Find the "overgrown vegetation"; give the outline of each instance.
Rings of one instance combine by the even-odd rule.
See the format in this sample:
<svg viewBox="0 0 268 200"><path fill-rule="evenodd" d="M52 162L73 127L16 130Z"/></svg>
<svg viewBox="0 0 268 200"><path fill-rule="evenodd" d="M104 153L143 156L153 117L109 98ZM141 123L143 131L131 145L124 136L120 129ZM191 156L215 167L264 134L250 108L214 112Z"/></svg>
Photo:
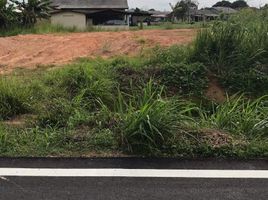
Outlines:
<svg viewBox="0 0 268 200"><path fill-rule="evenodd" d="M267 91L268 81L267 77L268 69L268 35L267 37L268 29L268 10L265 10L257 12L250 10L243 10L239 15L235 15L226 22L217 22L209 29L202 30L195 42L193 55L194 59L203 63L214 73L218 75L223 85L232 91L239 92L265 94Z"/></svg>
<svg viewBox="0 0 268 200"><path fill-rule="evenodd" d="M49 12L51 10L50 5L51 1L49 0L32 0L24 1L26 0L21 1L15 0L0 0L0 28L9 29L11 29L15 27L31 27L38 21L36 20L47 19L50 17Z"/></svg>
<svg viewBox="0 0 268 200"><path fill-rule="evenodd" d="M268 97L267 22L267 11L260 12L245 11L225 22L217 22L210 28L200 32L195 42L189 46L174 46L167 49L155 48L146 55L142 54L137 57L119 57L111 59L81 59L74 63L63 67L40 72L25 72L24 76L2 76L0 84L0 156L77 156L134 154L139 155L189 157L203 156L232 157L268 157ZM218 80L217 89L226 92L226 98L218 102L211 99L207 94L213 86L212 78Z"/></svg>

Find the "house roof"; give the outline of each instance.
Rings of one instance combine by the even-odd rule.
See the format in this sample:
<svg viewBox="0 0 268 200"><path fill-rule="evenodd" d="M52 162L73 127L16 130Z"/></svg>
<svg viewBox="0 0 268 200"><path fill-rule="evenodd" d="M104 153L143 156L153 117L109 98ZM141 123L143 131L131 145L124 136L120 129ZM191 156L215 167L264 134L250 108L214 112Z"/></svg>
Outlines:
<svg viewBox="0 0 268 200"><path fill-rule="evenodd" d="M232 14L238 12L238 11L232 8L226 7L214 7L211 9L213 9L220 13L228 14Z"/></svg>
<svg viewBox="0 0 268 200"><path fill-rule="evenodd" d="M126 0L52 0L52 6L57 8L58 9L127 9L128 7L128 1Z"/></svg>
<svg viewBox="0 0 268 200"><path fill-rule="evenodd" d="M67 12L71 12L83 14L87 15L99 13L106 12L120 13L127 14L129 13L127 11L123 11L115 9L105 9L91 10L87 10L83 9L83 10L76 9L72 10L68 9L67 10L63 9L64 10L55 10L51 12L52 15L55 14Z"/></svg>

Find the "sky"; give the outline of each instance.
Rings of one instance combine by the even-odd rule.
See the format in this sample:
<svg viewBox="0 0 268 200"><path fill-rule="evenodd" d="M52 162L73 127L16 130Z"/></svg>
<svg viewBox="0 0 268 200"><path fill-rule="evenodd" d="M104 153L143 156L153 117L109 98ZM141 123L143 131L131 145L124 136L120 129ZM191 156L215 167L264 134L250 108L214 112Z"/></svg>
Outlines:
<svg viewBox="0 0 268 200"><path fill-rule="evenodd" d="M153 8L159 10L170 10L169 2L170 3L175 3L179 0L128 0L130 9L131 8L135 8L138 7L144 9L148 9ZM210 7L217 2L221 0L198 0L199 4L199 8L208 7ZM267 2L268 4L268 0L247 0L247 1L250 6L259 7L265 5ZM231 2L233 1L231 0L230 0Z"/></svg>

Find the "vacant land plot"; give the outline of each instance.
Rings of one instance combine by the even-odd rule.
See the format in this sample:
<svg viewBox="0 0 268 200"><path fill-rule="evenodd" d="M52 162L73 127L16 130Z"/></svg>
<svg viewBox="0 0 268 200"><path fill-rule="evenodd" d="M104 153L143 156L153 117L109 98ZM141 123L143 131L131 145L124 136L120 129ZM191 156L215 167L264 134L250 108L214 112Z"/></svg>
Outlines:
<svg viewBox="0 0 268 200"><path fill-rule="evenodd" d="M196 34L196 30L190 29L181 29L179 30L153 30L135 31L113 32L76 33L64 34L31 35L22 35L4 38L0 38L0 72L10 71L15 67L33 67L37 65L63 64L80 57L90 57L101 56L108 57L121 54L128 55L133 55L139 53L142 47L151 47L156 45L169 46L176 44L186 44L192 41L193 38Z"/></svg>

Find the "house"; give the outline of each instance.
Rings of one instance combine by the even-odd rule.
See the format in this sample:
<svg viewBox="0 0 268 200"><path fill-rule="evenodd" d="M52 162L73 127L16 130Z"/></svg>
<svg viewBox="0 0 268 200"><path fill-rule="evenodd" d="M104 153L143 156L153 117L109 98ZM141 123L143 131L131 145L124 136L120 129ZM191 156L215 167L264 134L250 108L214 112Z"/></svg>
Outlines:
<svg viewBox="0 0 268 200"><path fill-rule="evenodd" d="M90 26L95 26L104 27L108 29L113 28L120 28L124 29L129 27L129 15L127 11L128 7L128 3L127 0L52 0L52 5L53 10L51 14L51 23L55 25L58 24L67 27L76 27L80 29L84 29Z"/></svg>
<svg viewBox="0 0 268 200"><path fill-rule="evenodd" d="M147 11L141 10L138 8L134 9L131 9L127 11L129 15L129 21L131 26L137 26L141 23L145 23L148 24L148 19L150 18L151 14Z"/></svg>
<svg viewBox="0 0 268 200"><path fill-rule="evenodd" d="M205 8L200 10L196 10L191 13L191 19L194 21L209 21L218 19L221 17L223 17L223 19L227 19L229 16L238 12L237 10L227 7L213 7L211 8Z"/></svg>
<svg viewBox="0 0 268 200"><path fill-rule="evenodd" d="M171 12L163 11L152 10L148 12L151 14L150 21L151 19L151 24L154 25L161 24L161 23L169 21L171 17L170 14L171 16Z"/></svg>
<svg viewBox="0 0 268 200"><path fill-rule="evenodd" d="M199 21L208 21L215 20L220 17L219 16L218 12L216 12L212 10L209 8L203 8L205 9L197 10L191 13L191 20L194 21L198 22Z"/></svg>

